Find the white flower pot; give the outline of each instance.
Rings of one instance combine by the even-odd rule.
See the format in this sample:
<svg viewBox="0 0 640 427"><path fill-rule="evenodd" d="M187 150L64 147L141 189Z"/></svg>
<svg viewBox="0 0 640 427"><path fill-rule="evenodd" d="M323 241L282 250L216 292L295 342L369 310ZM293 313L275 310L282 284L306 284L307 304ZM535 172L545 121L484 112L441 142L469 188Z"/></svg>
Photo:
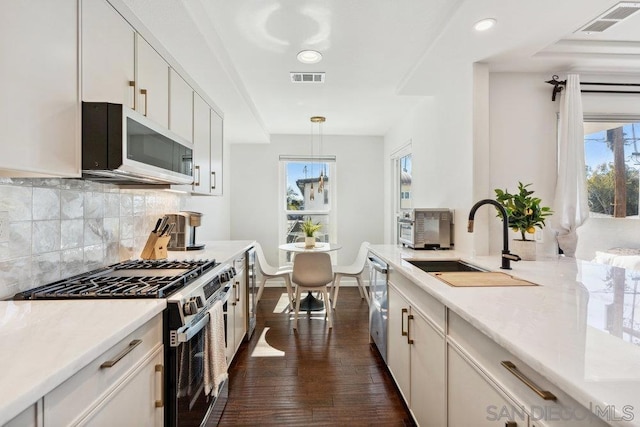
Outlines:
<svg viewBox="0 0 640 427"><path fill-rule="evenodd" d="M315 247L315 237L312 236L312 237L305 236L305 248L311 248Z"/></svg>
<svg viewBox="0 0 640 427"><path fill-rule="evenodd" d="M529 261L536 261L536 241L532 240L525 240L513 239L512 242L511 253L514 254L519 255L522 260Z"/></svg>

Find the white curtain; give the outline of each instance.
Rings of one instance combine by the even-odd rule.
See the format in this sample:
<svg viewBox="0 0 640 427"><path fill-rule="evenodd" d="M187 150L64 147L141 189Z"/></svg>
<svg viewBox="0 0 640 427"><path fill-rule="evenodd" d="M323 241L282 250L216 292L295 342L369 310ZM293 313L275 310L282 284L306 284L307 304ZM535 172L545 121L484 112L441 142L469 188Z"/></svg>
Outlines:
<svg viewBox="0 0 640 427"><path fill-rule="evenodd" d="M554 213L551 219L552 228L556 231L558 244L566 256L574 257L578 239L576 230L588 217L589 212L587 199L584 142L583 113L581 97L579 76L575 74L568 74L565 89L562 93L559 120L559 154L558 159L559 163L554 204Z"/></svg>

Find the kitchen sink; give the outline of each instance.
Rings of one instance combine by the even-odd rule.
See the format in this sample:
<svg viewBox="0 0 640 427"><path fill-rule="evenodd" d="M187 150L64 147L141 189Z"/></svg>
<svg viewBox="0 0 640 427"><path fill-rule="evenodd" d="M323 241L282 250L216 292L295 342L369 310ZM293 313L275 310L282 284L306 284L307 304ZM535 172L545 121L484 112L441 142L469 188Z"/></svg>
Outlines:
<svg viewBox="0 0 640 427"><path fill-rule="evenodd" d="M430 261L426 260L406 260L407 262L426 272L463 272L467 271L472 272L482 272L487 271L480 268L473 266L462 261L454 260L434 260Z"/></svg>

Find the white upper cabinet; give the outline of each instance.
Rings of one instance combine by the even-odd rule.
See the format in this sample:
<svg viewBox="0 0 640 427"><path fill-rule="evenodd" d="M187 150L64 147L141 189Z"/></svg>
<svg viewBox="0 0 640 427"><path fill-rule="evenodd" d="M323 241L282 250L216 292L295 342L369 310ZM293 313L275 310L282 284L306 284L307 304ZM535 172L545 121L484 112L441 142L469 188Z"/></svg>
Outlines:
<svg viewBox="0 0 640 427"><path fill-rule="evenodd" d="M194 178L194 182L192 190L199 193L209 194L211 191L210 179L211 175L210 154L210 109L208 105L198 94L194 94L193 127L193 141L194 145L193 152Z"/></svg>
<svg viewBox="0 0 640 427"><path fill-rule="evenodd" d="M193 90L176 71L170 68L169 77L169 129L191 142L193 142L194 98L194 94Z"/></svg>
<svg viewBox="0 0 640 427"><path fill-rule="evenodd" d="M0 17L0 49L2 60L0 71L0 115L2 119L0 130L0 144L2 151L0 158L0 176L46 176L77 177L80 173L80 125L78 55L78 0L31 0L27 1L3 1Z"/></svg>
<svg viewBox="0 0 640 427"><path fill-rule="evenodd" d="M223 118L213 110L211 110L211 195L223 195Z"/></svg>
<svg viewBox="0 0 640 427"><path fill-rule="evenodd" d="M169 127L168 119L169 115L169 65L147 41L137 33L136 38L137 60L137 97L136 110L153 120L165 128Z"/></svg>
<svg viewBox="0 0 640 427"><path fill-rule="evenodd" d="M105 0L82 0L82 14L81 29L82 39L82 101L118 103L135 109L135 31Z"/></svg>

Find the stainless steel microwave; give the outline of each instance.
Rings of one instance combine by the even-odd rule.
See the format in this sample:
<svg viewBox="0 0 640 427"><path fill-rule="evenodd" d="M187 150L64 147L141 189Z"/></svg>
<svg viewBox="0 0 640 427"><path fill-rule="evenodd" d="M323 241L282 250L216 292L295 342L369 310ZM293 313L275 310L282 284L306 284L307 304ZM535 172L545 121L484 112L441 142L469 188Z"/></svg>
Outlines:
<svg viewBox="0 0 640 427"><path fill-rule="evenodd" d="M191 184L193 180L193 144L135 111L120 104L88 102L82 102L82 175L87 179L118 184Z"/></svg>
<svg viewBox="0 0 640 427"><path fill-rule="evenodd" d="M453 211L449 209L437 208L417 208L402 212L401 216L398 219L398 242L405 246L416 249L450 249L453 245Z"/></svg>

